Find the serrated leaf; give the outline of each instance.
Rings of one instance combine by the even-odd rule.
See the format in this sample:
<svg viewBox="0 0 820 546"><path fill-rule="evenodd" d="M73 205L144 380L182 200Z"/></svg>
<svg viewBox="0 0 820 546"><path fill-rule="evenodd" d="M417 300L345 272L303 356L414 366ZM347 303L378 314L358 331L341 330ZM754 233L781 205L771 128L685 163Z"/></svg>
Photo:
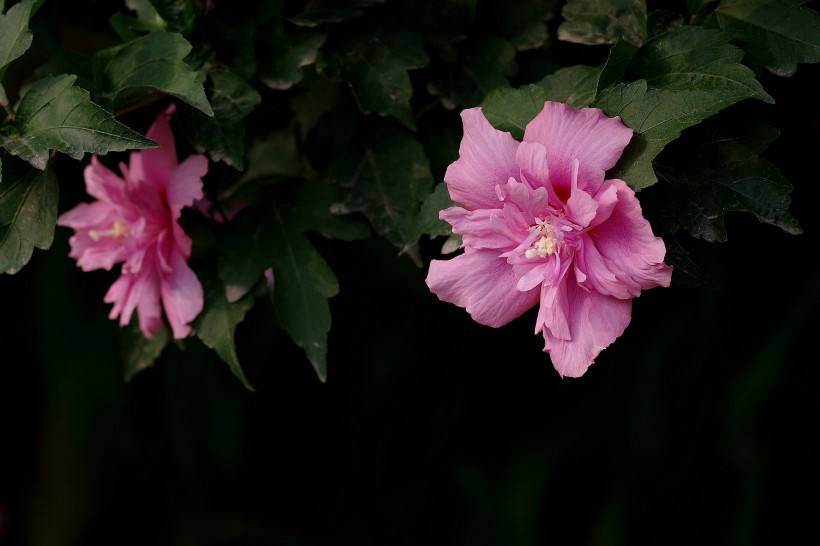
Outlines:
<svg viewBox="0 0 820 546"><path fill-rule="evenodd" d="M213 162L223 161L241 171L244 167L244 150L245 128L243 120L262 101L259 93L247 82L229 70L215 69L208 72L210 84L208 98L213 110L213 116L209 117L198 110L186 106L180 109L180 129L187 139L200 153L207 152Z"/></svg>
<svg viewBox="0 0 820 546"><path fill-rule="evenodd" d="M253 388L247 379L240 365L235 344L235 331L238 324L242 322L246 314L254 305L257 294L251 293L235 302L229 302L225 296L225 291L215 276L199 273L205 293L205 304L202 312L196 320L193 326L196 336L208 347L214 350L227 365L231 371L247 389L253 392Z"/></svg>
<svg viewBox="0 0 820 546"><path fill-rule="evenodd" d="M345 197L341 189L324 181L312 180L307 180L294 185L277 200L277 206L282 211L282 215L290 229L305 232L312 230L326 237L350 241L366 239L372 235L371 229L363 216L354 214L337 214L333 212L335 204Z"/></svg>
<svg viewBox="0 0 820 546"><path fill-rule="evenodd" d="M597 88L604 65L597 67L579 65L560 69L542 79L536 85L544 89L548 100L566 103L577 108L588 106L596 97Z"/></svg>
<svg viewBox="0 0 820 546"><path fill-rule="evenodd" d="M591 45L614 44L619 37L635 45L641 45L646 39L646 28L647 16L645 0L569 0L562 10L562 15L565 20L558 28L558 36L560 40Z"/></svg>
<svg viewBox="0 0 820 546"><path fill-rule="evenodd" d="M799 6L805 2L792 0L722 0L715 11L720 27L735 41L741 46L746 53L745 61L757 71L763 68L778 76L792 76L800 63L811 63L820 62L820 17L815 11Z"/></svg>
<svg viewBox="0 0 820 546"><path fill-rule="evenodd" d="M776 167L758 156L757 152L719 133L709 140L699 138L697 144L677 147L674 154L670 153L659 157L657 169L665 183L661 186L663 203L680 225L695 237L711 242L724 242L727 238L723 218L728 211L747 212L755 216L759 221L776 226L791 234L798 234L802 232L797 221L787 210L790 203L791 184L781 175Z"/></svg>
<svg viewBox="0 0 820 546"><path fill-rule="evenodd" d="M544 87L533 85L526 85L517 89L507 88L498 88L491 92L484 100L481 105L482 111L487 119L497 130L510 132L517 141L522 139L527 124L544 108L544 104L548 99L548 92Z"/></svg>
<svg viewBox="0 0 820 546"><path fill-rule="evenodd" d="M331 324L331 317L328 299L339 292L338 282L329 266L305 236L288 229L281 217L277 217L275 235L273 268L275 281L274 294L274 304L277 316L282 327L296 344L304 349L320 380L325 382L327 375L327 337Z"/></svg>
<svg viewBox="0 0 820 546"><path fill-rule="evenodd" d="M126 327L120 329L120 344L124 378L126 382L131 381L135 375L153 365L170 340L170 333L167 326L154 333L151 338L146 338L140 329L138 321L135 316Z"/></svg>
<svg viewBox="0 0 820 546"><path fill-rule="evenodd" d="M72 85L77 76L62 75L40 79L22 99L17 110L16 123L17 134L0 136L0 143L11 153L20 157L39 169L45 169L50 149L57 150L79 160L87 152L103 155L112 151L156 147L156 143L141 136L115 120L112 115L90 101L89 92Z"/></svg>
<svg viewBox="0 0 820 546"><path fill-rule="evenodd" d="M427 235L432 238L452 235L452 230L450 225L439 218L440 211L455 205L449 194L446 183L439 183L428 197L423 202L415 225L416 241L423 235Z"/></svg>
<svg viewBox="0 0 820 546"><path fill-rule="evenodd" d="M23 55L31 45L33 35L27 25L44 0L25 0L11 7L6 14L0 15L0 78L1 80L9 63Z"/></svg>
<svg viewBox="0 0 820 546"><path fill-rule="evenodd" d="M288 89L302 80L303 74L302 68L315 62L319 49L324 43L327 37L327 31L323 29L297 29L291 32L286 32L281 24L266 34L264 41L257 49L258 77L263 84L272 89L279 90Z"/></svg>
<svg viewBox="0 0 820 546"><path fill-rule="evenodd" d="M401 249L413 242L415 224L421 202L428 196L434 183L423 148L413 136L406 131L384 124L373 125L364 136L364 149L340 156L331 166L330 173L331 180L341 187L351 189L348 197L333 210L339 213L362 212L370 221L376 232Z"/></svg>
<svg viewBox="0 0 820 546"><path fill-rule="evenodd" d="M57 217L58 193L57 181L51 170L38 171L17 160L7 159L2 165L2 172L0 188L0 272L13 274L20 270L31 258L34 247L46 250L51 246Z"/></svg>
<svg viewBox="0 0 820 546"><path fill-rule="evenodd" d="M608 57L601 70L596 87L595 94L596 98L601 91L622 78L635 55L638 49L635 45L619 37L610 50Z"/></svg>
<svg viewBox="0 0 820 546"><path fill-rule="evenodd" d="M361 111L366 114L374 112L384 116L392 116L411 129L415 127L409 103L413 93L408 70L422 68L429 62L422 41L417 34L397 25L380 21L364 28L355 25L337 38L334 34L323 49L325 55L322 70L330 76L338 74L349 83Z"/></svg>
<svg viewBox="0 0 820 546"><path fill-rule="evenodd" d="M218 274L223 283L226 301L233 303L246 296L258 282L265 270L272 266L275 225L271 214L266 211L254 209L242 212L228 225L219 242Z"/></svg>
<svg viewBox="0 0 820 546"><path fill-rule="evenodd" d="M617 165L607 175L622 179L633 188L638 189L652 185L657 181L651 162L668 143L678 138L682 130L696 124L729 105L721 92L699 90L685 91L671 91L648 88L645 79L629 84L621 84L610 90L604 90L594 104L610 116L620 116L623 122L635 132Z"/></svg>
<svg viewBox="0 0 820 546"><path fill-rule="evenodd" d="M509 82L507 77L516 73L518 67L515 63L516 49L507 41L494 36L482 36L470 43L470 48L461 54L456 62L443 65L431 77L430 87L433 92L440 97L445 107L451 109L458 107L472 107L481 103L485 96L497 87L507 87Z"/></svg>
<svg viewBox="0 0 820 546"><path fill-rule="evenodd" d="M765 91L750 69L740 63L744 52L728 43L728 37L720 31L693 26L686 26L661 34L647 41L634 57L629 73L633 79L644 78L650 86L670 91L686 91L709 92L714 95L715 100L727 106L746 98L754 98L771 103L775 102Z"/></svg>
<svg viewBox="0 0 820 546"><path fill-rule="evenodd" d="M196 72L186 65L184 60L193 47L180 34L162 31L156 31L120 46L100 51L96 54L94 62L95 82L95 90L103 105L116 111L120 109L135 92L145 89L149 89L169 94L185 102L209 116L213 116L213 111L207 100L202 83L198 80Z"/></svg>

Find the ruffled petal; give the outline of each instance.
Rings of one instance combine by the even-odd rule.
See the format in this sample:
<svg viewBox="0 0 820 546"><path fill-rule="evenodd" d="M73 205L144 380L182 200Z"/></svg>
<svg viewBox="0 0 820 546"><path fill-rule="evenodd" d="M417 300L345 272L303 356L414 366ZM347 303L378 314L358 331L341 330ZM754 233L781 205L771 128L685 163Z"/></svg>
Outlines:
<svg viewBox="0 0 820 546"><path fill-rule="evenodd" d="M504 221L500 209L481 209L473 211L469 211L460 207L451 207L440 212L440 218L451 225L454 233L462 236L463 245L475 249L506 249L516 244L521 232L512 228Z"/></svg>
<svg viewBox="0 0 820 546"><path fill-rule="evenodd" d="M562 335L566 333L551 326L549 319L543 331L545 342L545 351L549 353L554 366L562 377L579 377L583 375L601 351L617 339L624 331L631 319L631 299L624 300L606 296L594 291L587 291L578 285L574 276L574 272L570 269L563 287L559 290L551 307L551 312L565 320L570 336Z"/></svg>
<svg viewBox="0 0 820 546"><path fill-rule="evenodd" d="M203 196L202 185L202 177L208 173L208 159L203 155L193 155L186 158L173 172L168 182L166 198L170 208L177 212L183 208L191 206Z"/></svg>
<svg viewBox="0 0 820 546"><path fill-rule="evenodd" d="M573 160L579 160L580 166L578 181L578 187L593 195L604 180L604 172L615 165L632 136L632 130L624 125L618 116L611 118L606 116L602 110L595 108L588 108L577 110L566 104L555 102L547 102L542 110L525 128L524 142L538 142L546 147L550 179L557 194L565 200L570 192Z"/></svg>
<svg viewBox="0 0 820 546"><path fill-rule="evenodd" d="M102 202L113 204L119 206L123 206L128 200L126 193L126 185L125 180L100 163L96 155L92 155L90 164L85 167L84 172L86 190L89 195Z"/></svg>
<svg viewBox="0 0 820 546"><path fill-rule="evenodd" d="M137 274L123 274L112 285L104 298L105 302L115 304L108 317L112 319L119 317L121 327L129 324L134 310L138 310L138 317L140 328L144 336L149 338L163 327L163 323L161 315L159 285L158 279L154 271L150 269L146 269Z"/></svg>
<svg viewBox="0 0 820 546"><path fill-rule="evenodd" d="M671 280L672 268L663 263L666 251L664 242L661 238L654 236L649 222L643 217L640 205L633 190L620 180L609 181L617 190L617 202L606 220L587 232L588 239L585 243L585 257L587 261L585 272L591 280L597 275L598 263L605 263L607 271L611 271L632 296L637 296L643 290L659 286L669 286ZM600 260L592 255L596 251L600 256Z"/></svg>
<svg viewBox="0 0 820 546"><path fill-rule="evenodd" d="M518 317L537 303L539 295L538 288L523 293L515 289L518 279L511 266L494 251L477 251L463 254L447 261L432 260L426 282L431 291L443 301L449 302L466 309L475 321L493 327L499 327Z"/></svg>
<svg viewBox="0 0 820 546"><path fill-rule="evenodd" d="M469 210L499 208L499 199L495 189L496 185L506 183L510 177L518 177L519 170L515 162L516 151L518 144L509 133L499 131L492 127L483 114L480 108L465 109L461 114L464 128L464 133L459 150L459 158L449 166L444 176L451 198Z"/></svg>
<svg viewBox="0 0 820 546"><path fill-rule="evenodd" d="M130 175L134 181L139 181L150 186L159 192L164 188L177 166L177 158L174 137L169 122L175 111L175 106L171 105L166 111L158 115L146 134L146 137L157 142L160 147L145 149L130 154L129 169Z"/></svg>
<svg viewBox="0 0 820 546"><path fill-rule="evenodd" d="M187 336L191 330L190 324L202 310L204 305L204 295L202 285L181 254L174 250L168 258L172 271L162 276L161 286L162 304L175 339L181 339Z"/></svg>
<svg viewBox="0 0 820 546"><path fill-rule="evenodd" d="M547 159L547 151L544 145L538 142L525 142L520 143L516 155L516 161L520 169L522 178L534 189L544 188L548 195L548 203L556 208L562 207L562 201L558 196L550 181L548 164Z"/></svg>

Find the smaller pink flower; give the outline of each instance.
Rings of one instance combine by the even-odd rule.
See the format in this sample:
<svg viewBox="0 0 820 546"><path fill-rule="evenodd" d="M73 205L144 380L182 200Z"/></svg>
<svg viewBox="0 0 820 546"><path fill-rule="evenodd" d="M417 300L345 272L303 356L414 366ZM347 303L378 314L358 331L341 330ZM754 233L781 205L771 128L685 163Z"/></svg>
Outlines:
<svg viewBox="0 0 820 546"><path fill-rule="evenodd" d="M202 310L204 301L202 285L187 263L193 244L178 222L183 208L190 206L203 196L201 179L208 171L208 160L202 155L191 155L178 165L174 140L169 121L175 111L173 104L156 119L145 136L158 142L159 147L131 153L128 165L120 164L121 177L102 165L94 155L84 172L87 191L96 201L79 205L58 218L58 225L73 228L76 232L70 239L71 255L83 271L99 269L109 270L117 263L123 263L120 277L113 283L104 298L105 302L114 304L108 318L119 318L121 327L129 324L134 310L138 311L139 326L145 336L150 337L163 327L163 310L175 339L185 338L191 331L190 323Z"/></svg>

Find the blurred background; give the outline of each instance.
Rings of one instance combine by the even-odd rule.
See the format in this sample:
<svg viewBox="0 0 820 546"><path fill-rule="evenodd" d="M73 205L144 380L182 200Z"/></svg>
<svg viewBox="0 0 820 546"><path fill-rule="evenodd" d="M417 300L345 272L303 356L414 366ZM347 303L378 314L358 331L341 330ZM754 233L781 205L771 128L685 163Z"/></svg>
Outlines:
<svg viewBox="0 0 820 546"><path fill-rule="evenodd" d="M501 330L474 324L463 310L438 301L423 284L426 273L383 241L316 243L340 280L341 293L333 299L327 383L320 383L300 349L282 332L271 309L260 301L237 330L239 357L257 393L246 391L217 357L194 339L168 347L153 367L124 383L118 331L102 299L115 273L82 273L67 255L69 230L59 227L51 252L38 251L20 274L0 277L0 544L43 546L96 545L483 545L788 544L814 535L820 485L820 370L815 350L820 313L820 218L816 211L820 107L816 100L817 66L802 65L790 80L762 75L763 85L780 106L759 105L759 114L782 133L765 154L795 186L792 210L805 232L793 237L744 215L727 215L728 244L686 243L712 284L706 287L674 286L645 292L634 304L632 324L581 379L560 379L533 333L534 310ZM80 181L83 164L60 157L58 179ZM80 198L82 188L62 188L61 212ZM437 257L441 239L422 245L424 264Z"/></svg>

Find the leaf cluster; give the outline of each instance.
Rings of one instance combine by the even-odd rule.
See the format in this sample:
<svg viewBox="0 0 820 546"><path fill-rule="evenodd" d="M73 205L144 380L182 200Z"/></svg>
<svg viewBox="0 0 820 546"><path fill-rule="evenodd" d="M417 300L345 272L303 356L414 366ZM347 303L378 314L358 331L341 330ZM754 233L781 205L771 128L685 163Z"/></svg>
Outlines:
<svg viewBox="0 0 820 546"><path fill-rule="evenodd" d="M63 155L76 160L157 145L139 134L168 103L178 106L173 125L181 151L207 154L213 164L205 181L206 200L184 217L196 244L192 264L206 291L205 309L193 326L196 337L219 355L244 385L251 389L236 343L237 327L256 305L272 305L281 328L303 351L322 381L327 377L332 298L341 288L333 272L333 249L376 236L421 266L433 250L430 239L452 235L437 213L452 204L442 181L448 164L458 157L461 109L480 106L492 124L518 138L547 100L600 108L632 128L634 137L609 176L621 178L638 191L645 211L670 248L669 260L685 273L678 280L692 281L699 276L676 237L685 232L709 242L727 240L723 219L727 211L743 211L794 234L801 228L788 211L791 186L762 155L774 134L765 123L735 121L775 105L763 85L762 70L781 78L793 74L799 64L820 62L820 19L814 11L787 0L690 1L678 11L648 10L644 0L508 0L502 3L479 0L345 0L200 2L196 0L126 0L101 6L77 1L78 18L93 12L103 39L92 43L55 40L68 8L50 0L21 0L0 13L0 272L15 273L29 261L34 249L51 246L58 209L67 210L72 203L60 203L57 187L82 181L57 179ZM169 341L167 331L145 341L133 326L122 333L127 377L152 364Z"/></svg>

